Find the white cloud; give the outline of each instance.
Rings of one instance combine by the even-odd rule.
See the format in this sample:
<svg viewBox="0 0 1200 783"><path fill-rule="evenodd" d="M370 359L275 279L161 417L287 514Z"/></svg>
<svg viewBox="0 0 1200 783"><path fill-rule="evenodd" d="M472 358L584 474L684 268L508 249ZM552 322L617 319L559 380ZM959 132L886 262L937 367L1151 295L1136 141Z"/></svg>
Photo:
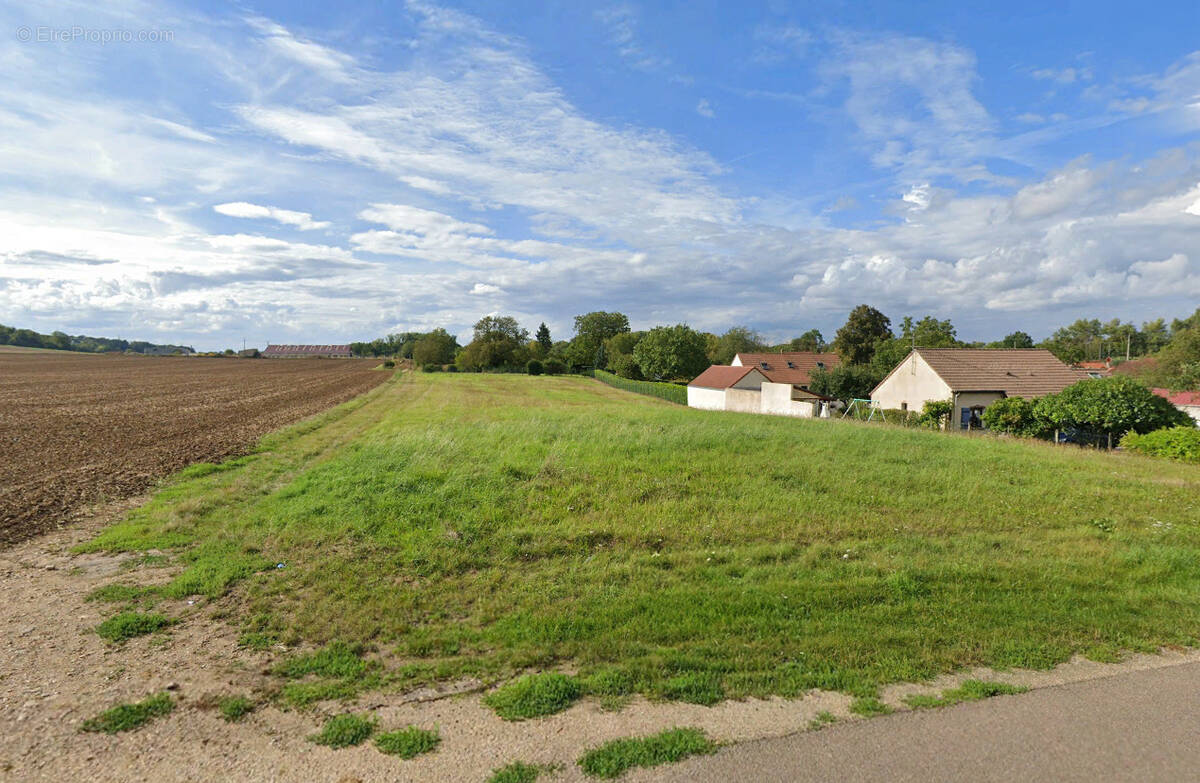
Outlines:
<svg viewBox="0 0 1200 783"><path fill-rule="evenodd" d="M696 106L696 111L698 114L707 118L711 118L715 117L715 112L708 99L701 99Z"/></svg>
<svg viewBox="0 0 1200 783"><path fill-rule="evenodd" d="M288 225L294 226L300 230L312 230L330 227L331 223L327 221L314 221L310 213L288 210L270 206L259 205L247 202L229 202L213 205L213 210L220 214L232 217L251 219L269 219Z"/></svg>
<svg viewBox="0 0 1200 783"><path fill-rule="evenodd" d="M501 293L501 289L497 286L483 283L476 283L469 293L473 295L488 295Z"/></svg>

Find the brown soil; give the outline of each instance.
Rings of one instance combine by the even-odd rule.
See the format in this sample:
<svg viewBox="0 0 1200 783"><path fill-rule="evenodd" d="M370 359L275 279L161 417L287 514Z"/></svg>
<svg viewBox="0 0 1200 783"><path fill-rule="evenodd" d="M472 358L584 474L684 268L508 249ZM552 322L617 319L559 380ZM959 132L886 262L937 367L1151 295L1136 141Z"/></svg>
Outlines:
<svg viewBox="0 0 1200 783"><path fill-rule="evenodd" d="M0 547L69 522L82 507L98 501L126 498L144 491L157 480L195 462L216 461L247 452L262 435L363 393L391 376L375 370L378 360L253 360L103 356L54 352L0 352Z"/></svg>

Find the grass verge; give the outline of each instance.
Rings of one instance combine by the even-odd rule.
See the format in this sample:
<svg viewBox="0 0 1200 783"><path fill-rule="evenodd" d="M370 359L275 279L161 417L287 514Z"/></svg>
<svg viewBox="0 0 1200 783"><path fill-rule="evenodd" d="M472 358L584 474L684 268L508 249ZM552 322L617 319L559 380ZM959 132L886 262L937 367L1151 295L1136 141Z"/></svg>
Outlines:
<svg viewBox="0 0 1200 783"><path fill-rule="evenodd" d="M493 770L486 783L534 783L541 775L554 773L556 767L549 765L538 765L517 761Z"/></svg>
<svg viewBox="0 0 1200 783"><path fill-rule="evenodd" d="M717 747L700 729L678 728L647 737L614 740L587 752L577 762L587 776L609 779L616 778L635 767L653 767L676 762L693 755L713 753Z"/></svg>
<svg viewBox="0 0 1200 783"><path fill-rule="evenodd" d="M877 698L872 696L867 696L854 699L850 706L850 711L855 714L865 717L872 717L889 714L893 712L893 708L888 705Z"/></svg>
<svg viewBox="0 0 1200 783"><path fill-rule="evenodd" d="M613 686L613 703L631 693L699 701L769 695L796 696L816 687L869 697L890 681L922 681L966 666L1047 668L1079 652L1094 656L1196 644L1200 622L1200 475L1193 466L1135 456L851 422L740 415L668 405L580 378L480 374L408 373L344 412L270 437L253 459L228 469L179 479L84 548L168 552L184 569L167 593L236 594L228 603L235 624L289 644L373 646L389 687L473 677L496 681L527 671L578 670L581 688L602 672ZM308 673L288 679L298 689L348 692L375 670L355 678Z"/></svg>
<svg viewBox="0 0 1200 783"><path fill-rule="evenodd" d="M97 732L114 734L139 728L153 719L170 713L174 708L174 702L168 693L160 693L136 703L119 705L83 722L80 729L86 732Z"/></svg>
<svg viewBox="0 0 1200 783"><path fill-rule="evenodd" d="M505 720L516 721L558 713L567 708L582 696L582 689L576 679L563 674L551 672L524 676L487 695L482 701Z"/></svg>
<svg viewBox="0 0 1200 783"><path fill-rule="evenodd" d="M238 722L255 709L255 702L245 696L224 697L218 704L218 711L222 718L228 722Z"/></svg>

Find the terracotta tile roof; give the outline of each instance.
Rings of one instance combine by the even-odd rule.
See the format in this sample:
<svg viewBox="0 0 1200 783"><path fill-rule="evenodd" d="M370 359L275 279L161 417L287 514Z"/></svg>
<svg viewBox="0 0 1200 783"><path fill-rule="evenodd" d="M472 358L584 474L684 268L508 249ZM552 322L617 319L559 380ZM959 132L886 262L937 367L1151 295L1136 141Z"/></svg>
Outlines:
<svg viewBox="0 0 1200 783"><path fill-rule="evenodd" d="M692 386L716 389L725 389L734 385L749 373L757 368L750 366L738 366L712 365L687 385Z"/></svg>
<svg viewBox="0 0 1200 783"><path fill-rule="evenodd" d="M1086 372L1074 369L1063 363L1048 350L1040 349L997 350L983 349L919 349L915 350L955 392L980 391L1000 391L1009 396L1036 397L1059 392L1068 386L1087 378Z"/></svg>
<svg viewBox="0 0 1200 783"><path fill-rule="evenodd" d="M1189 391L1173 392L1167 389L1159 388L1153 388L1153 393L1166 399L1176 406L1200 406L1200 391Z"/></svg>
<svg viewBox="0 0 1200 783"><path fill-rule="evenodd" d="M772 382L791 383L795 385L807 385L811 380L811 372L817 368L819 362L828 370L840 365L840 357L835 353L799 352L784 352L782 353L741 353L736 356L744 366L753 366L765 374ZM767 367L762 367L765 362Z"/></svg>

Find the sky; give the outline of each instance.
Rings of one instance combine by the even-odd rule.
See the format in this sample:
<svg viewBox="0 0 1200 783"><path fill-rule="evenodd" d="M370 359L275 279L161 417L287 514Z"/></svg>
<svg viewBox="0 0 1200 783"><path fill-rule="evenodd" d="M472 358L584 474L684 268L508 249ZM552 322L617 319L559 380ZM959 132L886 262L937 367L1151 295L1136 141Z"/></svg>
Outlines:
<svg viewBox="0 0 1200 783"><path fill-rule="evenodd" d="M1039 338L1081 316L1130 320L1185 316L1200 302L1200 3L1012 2L1004 4L853 2L482 2L184 4L48 1L0 6L0 324L218 348L286 342L333 343L442 326L468 340L472 323L487 314L513 315L530 331L545 320L557 340L569 338L574 315L594 310L625 311L636 329L681 322L713 332L744 324L779 342L817 327L830 339L853 305L871 303L898 323L905 315L951 318L963 339L992 340L1020 328Z"/></svg>

